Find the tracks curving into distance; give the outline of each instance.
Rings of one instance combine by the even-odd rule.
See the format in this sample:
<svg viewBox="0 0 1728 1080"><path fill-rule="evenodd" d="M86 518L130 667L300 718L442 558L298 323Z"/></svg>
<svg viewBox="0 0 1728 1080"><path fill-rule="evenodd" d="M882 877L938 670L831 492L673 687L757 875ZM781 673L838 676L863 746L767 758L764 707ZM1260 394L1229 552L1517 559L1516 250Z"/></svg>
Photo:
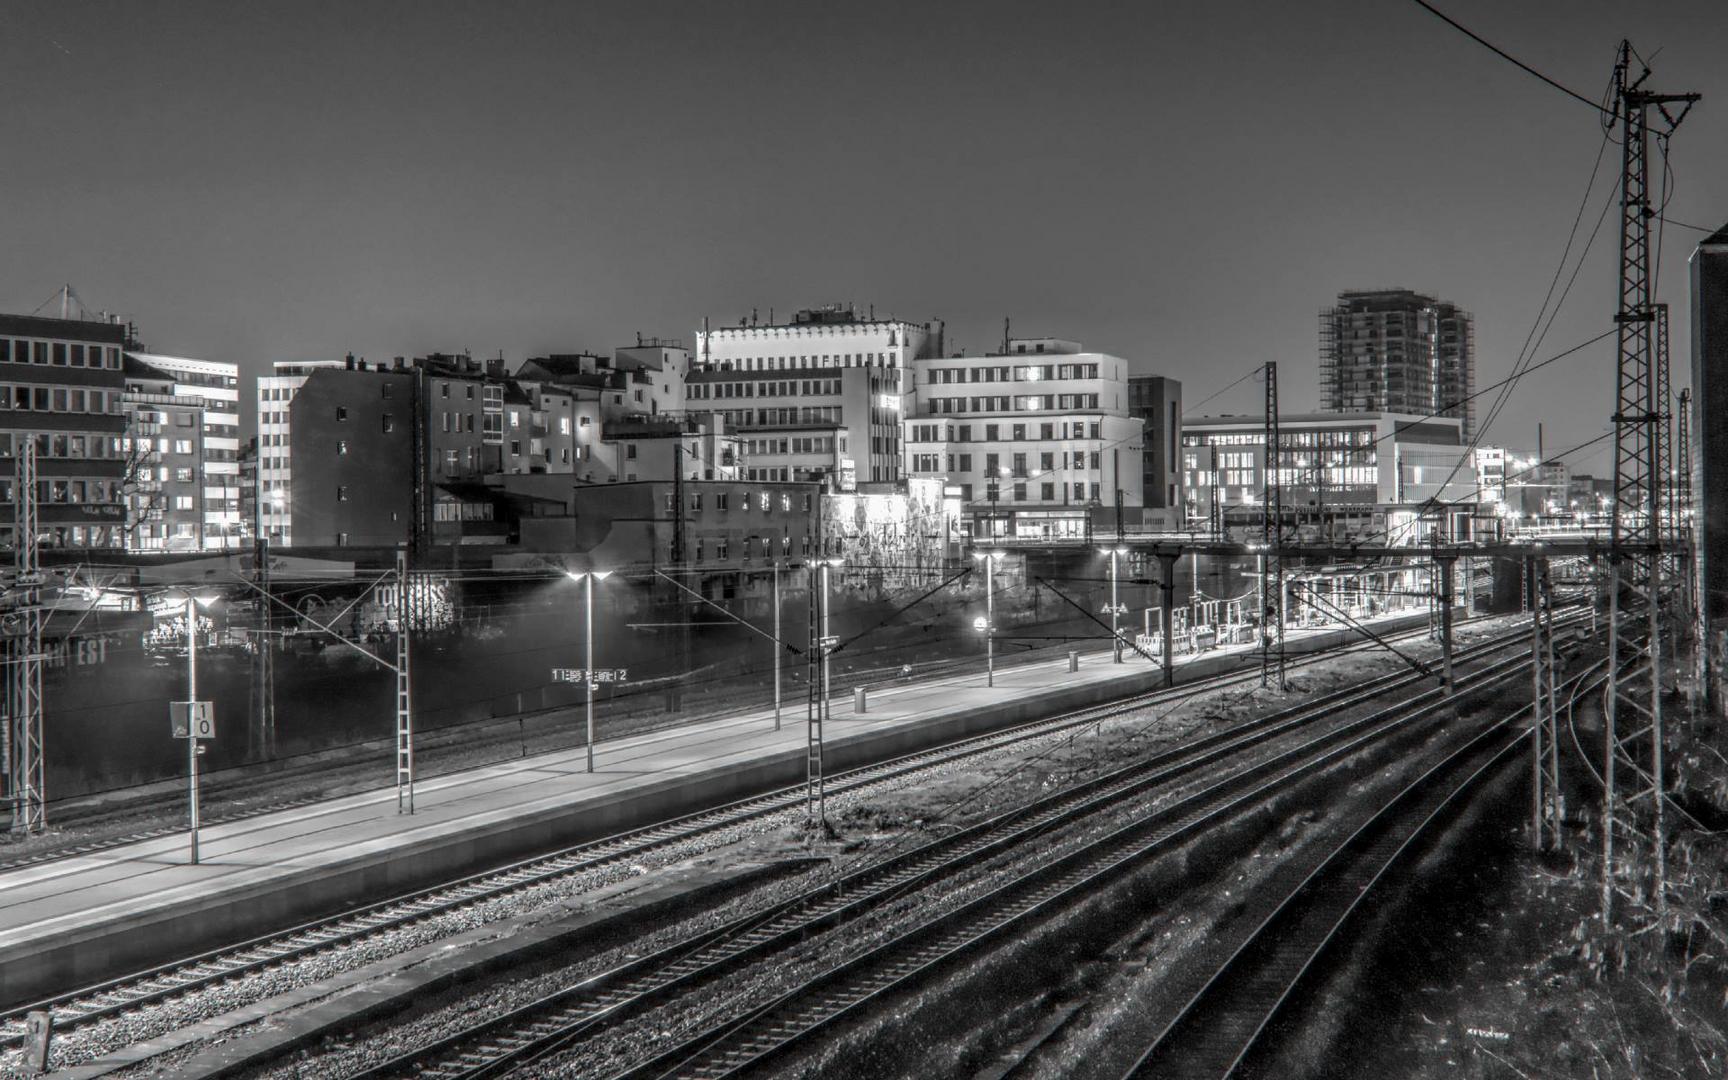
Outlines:
<svg viewBox="0 0 1728 1080"><path fill-rule="evenodd" d="M0 1049L22 1046L27 1012L44 1009L52 1014L56 1031L64 1034L128 1012L317 953L339 948L482 902L641 855L715 831L804 805L804 787L799 785L651 825L367 905L277 932L0 1012ZM1170 689L1153 691L959 741L832 776L826 785L829 795L855 791L1022 742L1080 728L1151 706L1258 680L1258 667L1222 674ZM1372 687L1389 688L1416 680L1415 674L1392 674L1311 702L1308 708L1341 701ZM1297 669L1349 652L1374 648L1373 643L1358 643L1344 648L1315 652L1286 665ZM1497 639L1458 653L1462 659L1501 642ZM1418 628L1393 637L1411 639L1426 633ZM1504 640L1515 641L1518 630Z"/></svg>
<svg viewBox="0 0 1728 1080"><path fill-rule="evenodd" d="M1031 917L1130 865L1162 853L1217 821L1283 790L1430 715L1448 703L1440 689L1424 689L1393 705L1354 719L1337 715L1423 679L1398 674L1200 739L921 845L916 849L811 889L799 897L659 950L358 1073L367 1080L396 1076L463 1078L497 1076L563 1052L627 1018L674 1003L680 996L916 889L933 884L1059 825L1158 793L1168 795L1206 779L1210 767L1225 765L1226 776L1038 870L1024 873L960 909L900 935L874 951L826 973L752 1015L730 1019L625 1074L632 1077L669 1075L718 1076L759 1063L946 959L985 947ZM1515 658L1491 663L1464 678L1460 691L1479 690L1510 678L1528 663ZM1461 652L1459 660L1476 661L1524 643L1516 634ZM1294 748L1253 755L1281 735L1308 735Z"/></svg>
<svg viewBox="0 0 1728 1080"><path fill-rule="evenodd" d="M1204 981L1175 1011L1125 1076L1220 1079L1237 1075L1297 989L1348 931L1348 924L1396 867L1466 798L1515 760L1517 751L1529 740L1529 705L1483 728L1382 803L1376 811L1304 873L1300 866L1274 878L1260 892L1263 902L1213 949L1223 959L1202 969ZM1602 676L1594 668L1572 679L1574 689Z"/></svg>

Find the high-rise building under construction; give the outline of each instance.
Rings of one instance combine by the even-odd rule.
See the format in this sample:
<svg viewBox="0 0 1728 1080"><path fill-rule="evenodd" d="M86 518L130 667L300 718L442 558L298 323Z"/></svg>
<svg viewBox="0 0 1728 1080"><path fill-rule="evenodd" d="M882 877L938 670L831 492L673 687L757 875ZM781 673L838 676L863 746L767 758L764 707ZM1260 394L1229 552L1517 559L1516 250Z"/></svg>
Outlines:
<svg viewBox="0 0 1728 1080"><path fill-rule="evenodd" d="M1459 418L1466 442L1474 434L1474 351L1472 315L1455 304L1405 289L1341 292L1335 305L1320 313L1320 395L1322 412L1376 411Z"/></svg>

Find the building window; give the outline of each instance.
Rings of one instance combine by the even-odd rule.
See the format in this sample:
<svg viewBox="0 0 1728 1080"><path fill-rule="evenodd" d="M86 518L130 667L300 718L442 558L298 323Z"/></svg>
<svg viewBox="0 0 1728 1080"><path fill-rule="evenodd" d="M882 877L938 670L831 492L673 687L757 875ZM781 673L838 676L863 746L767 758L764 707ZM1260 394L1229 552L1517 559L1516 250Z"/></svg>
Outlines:
<svg viewBox="0 0 1728 1080"><path fill-rule="evenodd" d="M1040 488L1040 499L1047 502L1054 501L1055 497L1055 486L1053 482L1043 482Z"/></svg>
<svg viewBox="0 0 1728 1080"><path fill-rule="evenodd" d="M1027 484L1024 482L1016 482L1013 486L1013 500L1021 503L1027 499Z"/></svg>
<svg viewBox="0 0 1728 1080"><path fill-rule="evenodd" d="M634 461L637 457L637 446L633 442L626 445L626 458Z"/></svg>
<svg viewBox="0 0 1728 1080"><path fill-rule="evenodd" d="M348 490L346 486L340 485L337 488L337 501L348 501Z"/></svg>
<svg viewBox="0 0 1728 1080"><path fill-rule="evenodd" d="M393 418L391 414L386 413L381 415L381 431L385 434L389 434L393 432Z"/></svg>
<svg viewBox="0 0 1728 1080"><path fill-rule="evenodd" d="M348 411L345 406L338 405L335 409L335 419L340 422L348 420Z"/></svg>
<svg viewBox="0 0 1728 1080"><path fill-rule="evenodd" d="M337 453L340 455L347 455L349 448L347 440L340 440L337 445Z"/></svg>

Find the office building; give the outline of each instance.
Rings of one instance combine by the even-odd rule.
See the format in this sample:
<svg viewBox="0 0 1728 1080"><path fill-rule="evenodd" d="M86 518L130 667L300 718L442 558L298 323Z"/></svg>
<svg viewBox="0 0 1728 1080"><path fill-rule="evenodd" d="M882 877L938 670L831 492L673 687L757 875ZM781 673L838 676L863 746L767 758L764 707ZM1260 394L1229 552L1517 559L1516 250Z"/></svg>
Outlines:
<svg viewBox="0 0 1728 1080"><path fill-rule="evenodd" d="M0 548L11 550L15 544L18 454L31 441L36 446L38 543L51 548L118 550L125 546L124 370L122 353L128 343L126 327L113 322L0 315Z"/></svg>
<svg viewBox="0 0 1728 1080"><path fill-rule="evenodd" d="M1178 508L1182 506L1181 489L1180 448L1182 407L1182 389L1180 381L1162 376L1130 376L1128 381L1129 415L1141 419L1144 426L1142 457L1142 494L1145 506L1152 508Z"/></svg>
<svg viewBox="0 0 1728 1080"><path fill-rule="evenodd" d="M224 550L241 544L239 455L241 445L238 365L234 364L134 351L128 355L151 368L173 377L170 394L199 400L202 406L203 426L199 464L204 519L200 542L205 550Z"/></svg>
<svg viewBox="0 0 1728 1080"><path fill-rule="evenodd" d="M1466 442L1474 432L1474 348L1472 316L1451 303L1405 289L1341 292L1335 305L1320 313L1320 407L1323 412L1385 412L1419 416L1440 415L1459 419Z"/></svg>
<svg viewBox="0 0 1728 1080"><path fill-rule="evenodd" d="M1050 338L1009 339L1004 352L972 357L933 358L916 363L915 413L906 420L905 466L908 477L944 479L961 501L972 538L996 536L1068 538L1088 536L1094 508L1142 508L1144 422L1129 414L1127 361L1107 354L1083 351L1079 343Z"/></svg>
<svg viewBox="0 0 1728 1080"><path fill-rule="evenodd" d="M1431 501L1457 504L1467 518L1475 507L1478 472L1456 418L1428 418L1381 412L1341 414L1284 414L1279 417L1281 451L1279 499L1287 536L1292 529L1307 537L1399 543L1413 541L1422 532L1421 515ZM1253 539L1259 535L1267 492L1266 434L1264 416L1185 417L1182 438L1183 491L1189 522L1223 528L1232 538Z"/></svg>
<svg viewBox="0 0 1728 1080"><path fill-rule="evenodd" d="M849 490L858 483L899 480L902 472L901 441L912 362L941 355L942 327L859 313L849 306L833 305L797 312L789 323L744 319L739 326L700 330L691 378L692 402L727 412L727 425L761 451L750 465L761 479L825 479L832 490Z"/></svg>

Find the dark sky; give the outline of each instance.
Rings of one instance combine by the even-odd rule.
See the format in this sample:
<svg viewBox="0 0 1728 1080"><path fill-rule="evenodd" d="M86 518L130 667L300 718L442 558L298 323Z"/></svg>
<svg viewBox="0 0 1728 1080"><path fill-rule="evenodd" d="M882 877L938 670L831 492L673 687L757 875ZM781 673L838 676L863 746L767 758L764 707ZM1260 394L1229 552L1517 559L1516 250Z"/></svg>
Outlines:
<svg viewBox="0 0 1728 1080"><path fill-rule="evenodd" d="M516 359L541 350L609 349L641 332L688 339L699 322L845 299L920 321L940 315L963 347L987 348L1011 315L1017 332L1071 337L1129 358L1135 370L1179 376L1194 403L1266 360L1279 360L1287 409L1315 403L1316 312L1344 287L1406 286L1438 292L1475 312L1480 384L1508 373L1547 289L1602 136L1593 111L1532 79L1402 0L1232 3L428 3L95 3L7 0L0 24L0 311L29 312L68 281L89 304L133 317L150 348L266 369L270 360L469 349ZM1602 92L1622 35L1655 61L1657 87L1706 94L1675 140L1672 218L1716 227L1728 210L1728 3L1437 1L1456 18L1589 98ZM1553 450L1604 431L1613 387L1611 341L1526 379L1489 442L1529 444L1541 418ZM1611 327L1615 222L1612 212L1540 356ZM1685 259L1698 233L1668 229L1661 294L1685 309ZM1206 405L1205 412L1257 409L1252 382ZM1612 146L1585 220L1586 235L1618 170ZM1687 355L1683 323L1676 326L1677 374Z"/></svg>

